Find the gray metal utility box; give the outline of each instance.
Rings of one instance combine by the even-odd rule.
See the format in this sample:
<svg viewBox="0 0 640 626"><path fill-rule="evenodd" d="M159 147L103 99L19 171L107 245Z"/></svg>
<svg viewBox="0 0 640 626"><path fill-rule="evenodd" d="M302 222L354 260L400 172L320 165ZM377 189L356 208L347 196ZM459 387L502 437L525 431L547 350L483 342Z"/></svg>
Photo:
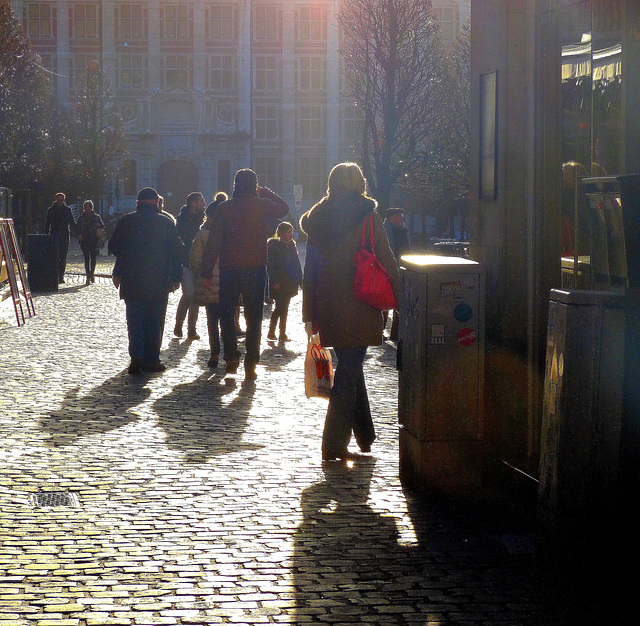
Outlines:
<svg viewBox="0 0 640 626"><path fill-rule="evenodd" d="M484 273L481 265L468 259L430 255L402 256L400 268L404 291L401 304L398 353L400 444L400 472L402 480L419 489L442 488L446 490L479 485L481 481L482 453L481 447L482 427L484 341Z"/></svg>
<svg viewBox="0 0 640 626"><path fill-rule="evenodd" d="M609 292L552 290L549 313L538 504L538 520L541 541L556 552L560 550L574 562L602 561L614 546L618 523L619 472L620 468L624 369L624 297Z"/></svg>

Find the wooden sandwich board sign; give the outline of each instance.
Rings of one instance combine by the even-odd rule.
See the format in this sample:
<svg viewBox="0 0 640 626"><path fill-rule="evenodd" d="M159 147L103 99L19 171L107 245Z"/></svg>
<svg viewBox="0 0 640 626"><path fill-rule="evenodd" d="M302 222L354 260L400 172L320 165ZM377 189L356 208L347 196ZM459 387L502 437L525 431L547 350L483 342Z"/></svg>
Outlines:
<svg viewBox="0 0 640 626"><path fill-rule="evenodd" d="M23 298L29 317L35 315L35 310L25 270L12 219L8 218L0 218L0 259L4 264L9 284L9 288L15 311L18 326L25 324L25 314L23 304Z"/></svg>

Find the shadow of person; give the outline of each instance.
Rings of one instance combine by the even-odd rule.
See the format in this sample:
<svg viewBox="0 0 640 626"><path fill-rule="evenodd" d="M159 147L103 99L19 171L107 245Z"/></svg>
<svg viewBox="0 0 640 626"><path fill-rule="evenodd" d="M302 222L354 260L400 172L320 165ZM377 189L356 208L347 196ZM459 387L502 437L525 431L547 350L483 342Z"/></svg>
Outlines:
<svg viewBox="0 0 640 626"><path fill-rule="evenodd" d="M81 396L79 387L67 391L59 408L50 414L40 417L40 426L51 434L46 444L53 447L68 445L78 438L111 431L135 421L139 418L129 413L130 409L145 401L152 392L146 387L147 377L132 377L124 370Z"/></svg>
<svg viewBox="0 0 640 626"><path fill-rule="evenodd" d="M396 623L393 610L400 601L393 585L400 573L397 569L402 557L407 557L407 549L399 545L399 533L394 520L373 510L369 504L370 485L376 462L372 457L361 457L351 466L338 463L329 463L324 466L325 480L303 490L301 500L303 520L294 534L293 585L296 592L296 623L302 623L319 614L331 615L331 621L361 623L360 618L372 612L366 601L368 595L375 596L375 603L388 608L389 623ZM405 596L401 604L408 603Z"/></svg>
<svg viewBox="0 0 640 626"><path fill-rule="evenodd" d="M282 345L271 345L273 342L267 342L268 348L263 350L261 354L261 364L264 364L267 370L277 371L286 367L302 353L287 349Z"/></svg>
<svg viewBox="0 0 640 626"><path fill-rule="evenodd" d="M562 591L560 582L544 572L536 571L534 556L527 550L510 550L499 534L514 531L490 505L484 507L447 498L424 496L408 499L409 516L392 510L394 494L378 494L369 492L376 462L371 458L360 457L350 465L331 463L324 466L325 480L304 489L301 498L302 521L294 533L293 586L295 593L295 623L314 621L337 623L411 624L472 622L485 624L506 623L525 625L544 624L562 625L607 623L604 615L595 609L593 601ZM381 512L373 509L372 503L377 501Z"/></svg>
<svg viewBox="0 0 640 626"><path fill-rule="evenodd" d="M171 337L167 346L161 353L161 360L169 367L177 367L182 359L186 355L192 344L192 342L188 340L181 341L179 338Z"/></svg>
<svg viewBox="0 0 640 626"><path fill-rule="evenodd" d="M248 450L257 450L263 447L243 442L244 433L251 410L255 389L255 385L244 385L238 386L234 378L226 377L222 379L208 370L192 382L176 385L171 392L155 401L153 407L158 417L158 424L166 434L166 444L172 449L182 452L185 456L185 463L203 463L213 456ZM226 396L233 393L237 395L229 402L222 401Z"/></svg>

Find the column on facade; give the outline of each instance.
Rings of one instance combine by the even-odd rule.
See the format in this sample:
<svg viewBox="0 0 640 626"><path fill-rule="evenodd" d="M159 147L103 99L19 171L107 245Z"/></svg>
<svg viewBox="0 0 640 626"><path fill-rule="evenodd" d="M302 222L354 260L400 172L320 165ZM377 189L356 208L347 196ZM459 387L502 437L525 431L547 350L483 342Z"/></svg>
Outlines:
<svg viewBox="0 0 640 626"><path fill-rule="evenodd" d="M102 0L101 28L102 40L101 63L101 68L112 89L116 89L116 79L117 59L115 47L115 4L114 0Z"/></svg>
<svg viewBox="0 0 640 626"><path fill-rule="evenodd" d="M340 108L341 104L339 90L339 72L340 46L338 16L339 12L339 0L331 0L328 5L327 44L327 104L327 172L340 160Z"/></svg>
<svg viewBox="0 0 640 626"><path fill-rule="evenodd" d="M295 83L294 79L295 67L295 10L294 3L285 1L282 5L283 51L282 68L282 176L284 197L288 200L293 198L293 185L301 183L295 179L295 119L296 115L295 100Z"/></svg>
<svg viewBox="0 0 640 626"><path fill-rule="evenodd" d="M251 138L252 129L251 124L251 104L252 100L251 89L251 0L240 0L238 10L238 16L239 30L237 67L238 75L238 132ZM235 158L240 158L241 162L235 164L235 168L250 167L251 163L251 140L246 142L244 154L237 154Z"/></svg>
<svg viewBox="0 0 640 626"><path fill-rule="evenodd" d="M71 100L69 98L71 62L69 24L69 4L68 0L60 0L56 2L56 18L57 22L56 49L58 80L57 84L58 100L62 103L67 103Z"/></svg>
<svg viewBox="0 0 640 626"><path fill-rule="evenodd" d="M148 11L148 70L149 92L159 91L162 85L160 39L161 34L160 17L160 2L158 0L149 2Z"/></svg>
<svg viewBox="0 0 640 626"><path fill-rule="evenodd" d="M199 92L204 92L206 88L206 62L205 39L205 4L203 0L195 0L193 8L193 22L194 26L193 33L193 58L194 62L193 85L195 90ZM199 112L198 119L204 119L203 112ZM202 132L203 128L198 128L196 132ZM202 106L201 101L197 106Z"/></svg>

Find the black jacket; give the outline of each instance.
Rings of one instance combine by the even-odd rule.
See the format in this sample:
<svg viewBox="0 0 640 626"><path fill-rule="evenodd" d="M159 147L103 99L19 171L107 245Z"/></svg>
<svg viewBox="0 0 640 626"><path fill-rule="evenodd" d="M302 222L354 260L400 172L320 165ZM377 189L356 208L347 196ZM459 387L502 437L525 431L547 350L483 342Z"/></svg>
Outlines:
<svg viewBox="0 0 640 626"><path fill-rule="evenodd" d="M45 234L54 234L63 239L69 239L70 231L76 233L76 225L71 208L67 204L58 205L56 202L47 209L45 225Z"/></svg>
<svg viewBox="0 0 640 626"><path fill-rule="evenodd" d="M176 223L179 235L185 247L185 254L184 265L189 266L188 262L191 245L204 221L205 217L204 213L192 213L185 204L181 209L176 219Z"/></svg>
<svg viewBox="0 0 640 626"><path fill-rule="evenodd" d="M82 236L81 244L90 247L98 247L99 243L98 241L97 230L105 228L101 216L93 211L91 213L87 213L83 211L83 212L80 216L76 225L77 231L77 235Z"/></svg>
<svg viewBox="0 0 640 626"><path fill-rule="evenodd" d="M302 272L295 242L293 240L288 245L277 236L268 240L267 248L268 258L267 266L269 279L269 285L270 297L274 298L280 295L288 295L292 296L297 294L298 288L302 283ZM275 284L280 284L280 290L276 291L272 289Z"/></svg>
<svg viewBox="0 0 640 626"><path fill-rule="evenodd" d="M184 257L184 247L179 237L174 221L159 213L154 205L141 202L135 212L124 215L118 222L109 242L108 251L116 257L117 273L121 278L120 289L120 298L127 300L149 301L165 297L171 284L179 283L182 275L182 261Z"/></svg>

